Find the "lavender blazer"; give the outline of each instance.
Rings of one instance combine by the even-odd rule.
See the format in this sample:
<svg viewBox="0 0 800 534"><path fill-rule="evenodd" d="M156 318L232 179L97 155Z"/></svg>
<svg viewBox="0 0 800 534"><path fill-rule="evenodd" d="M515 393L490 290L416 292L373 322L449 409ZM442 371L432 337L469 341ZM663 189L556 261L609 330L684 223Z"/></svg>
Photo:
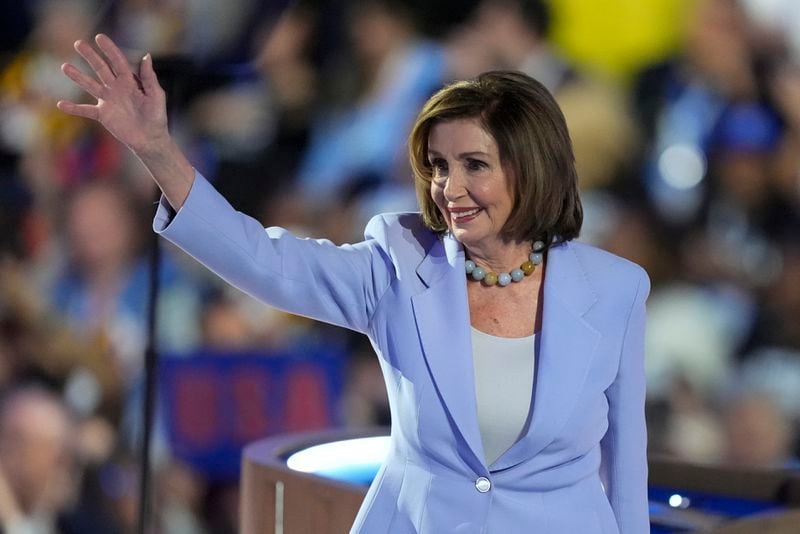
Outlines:
<svg viewBox="0 0 800 534"><path fill-rule="evenodd" d="M532 412L528 432L492 465L485 464L477 420L463 246L450 236L440 238L425 229L417 213L380 215L369 221L363 242L338 247L326 240L298 239L282 228L264 228L255 220L235 211L198 173L184 206L174 215L163 198L153 228L227 281L271 306L362 332L368 336L378 356L389 396L392 420L390 453L368 492L351 532L371 534L525 533L640 534L649 532L644 404L645 392L643 361L645 302L651 286L646 272L636 264L589 245L571 241L549 250L544 287L542 332L534 385Z"/></svg>

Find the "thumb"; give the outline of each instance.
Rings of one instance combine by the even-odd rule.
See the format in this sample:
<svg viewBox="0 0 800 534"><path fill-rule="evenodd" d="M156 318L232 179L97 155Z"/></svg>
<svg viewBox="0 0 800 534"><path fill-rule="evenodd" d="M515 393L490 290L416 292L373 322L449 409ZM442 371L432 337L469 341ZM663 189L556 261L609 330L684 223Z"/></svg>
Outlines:
<svg viewBox="0 0 800 534"><path fill-rule="evenodd" d="M154 94L160 87L153 66L152 55L148 52L143 58L140 65L140 78L145 94Z"/></svg>

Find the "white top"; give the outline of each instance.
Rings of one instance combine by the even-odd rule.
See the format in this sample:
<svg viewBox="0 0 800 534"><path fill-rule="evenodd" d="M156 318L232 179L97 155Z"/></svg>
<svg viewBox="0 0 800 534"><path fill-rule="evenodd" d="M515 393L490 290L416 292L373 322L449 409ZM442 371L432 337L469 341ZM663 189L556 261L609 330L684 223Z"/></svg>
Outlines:
<svg viewBox="0 0 800 534"><path fill-rule="evenodd" d="M478 420L487 465L491 465L522 436L527 432L533 396L533 389L537 334L521 338L509 338L494 336L473 328L472 333L473 361Z"/></svg>

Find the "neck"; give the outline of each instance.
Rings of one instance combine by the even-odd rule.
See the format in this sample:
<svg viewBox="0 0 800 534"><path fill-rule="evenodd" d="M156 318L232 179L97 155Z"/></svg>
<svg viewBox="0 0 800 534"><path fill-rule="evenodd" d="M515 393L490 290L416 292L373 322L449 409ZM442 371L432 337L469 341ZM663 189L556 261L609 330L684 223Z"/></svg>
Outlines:
<svg viewBox="0 0 800 534"><path fill-rule="evenodd" d="M528 257L532 250L532 243L527 242L513 242L499 243L494 246L482 247L480 245L470 246L464 246L467 256L478 265L495 273L508 272L518 267L524 262L528 260Z"/></svg>

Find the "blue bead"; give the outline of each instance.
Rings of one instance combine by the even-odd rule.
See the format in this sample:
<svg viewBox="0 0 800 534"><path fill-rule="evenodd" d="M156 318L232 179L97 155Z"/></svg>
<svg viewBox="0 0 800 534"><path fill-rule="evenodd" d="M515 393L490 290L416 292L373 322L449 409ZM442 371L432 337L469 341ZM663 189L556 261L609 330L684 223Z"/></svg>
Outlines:
<svg viewBox="0 0 800 534"><path fill-rule="evenodd" d="M498 275L498 284L501 286L506 286L511 283L512 279L511 275L507 272L503 272Z"/></svg>
<svg viewBox="0 0 800 534"><path fill-rule="evenodd" d="M466 260L465 265L466 273L468 274L472 273L476 266L474 262L470 260Z"/></svg>
<svg viewBox="0 0 800 534"><path fill-rule="evenodd" d="M514 282L518 282L522 280L525 276L523 271L519 268L517 268L512 270L510 274L511 278Z"/></svg>
<svg viewBox="0 0 800 534"><path fill-rule="evenodd" d="M476 266L473 270L471 274L473 279L477 281L478 281L482 280L485 276L486 273L484 269L478 266Z"/></svg>
<svg viewBox="0 0 800 534"><path fill-rule="evenodd" d="M537 252L541 251L545 246L544 242L540 240L535 241L533 245L533 249L536 253Z"/></svg>
<svg viewBox="0 0 800 534"><path fill-rule="evenodd" d="M530 254L529 258L532 263L534 263L534 265L538 265L542 263L543 259L543 257L542 253L538 252L534 252Z"/></svg>

